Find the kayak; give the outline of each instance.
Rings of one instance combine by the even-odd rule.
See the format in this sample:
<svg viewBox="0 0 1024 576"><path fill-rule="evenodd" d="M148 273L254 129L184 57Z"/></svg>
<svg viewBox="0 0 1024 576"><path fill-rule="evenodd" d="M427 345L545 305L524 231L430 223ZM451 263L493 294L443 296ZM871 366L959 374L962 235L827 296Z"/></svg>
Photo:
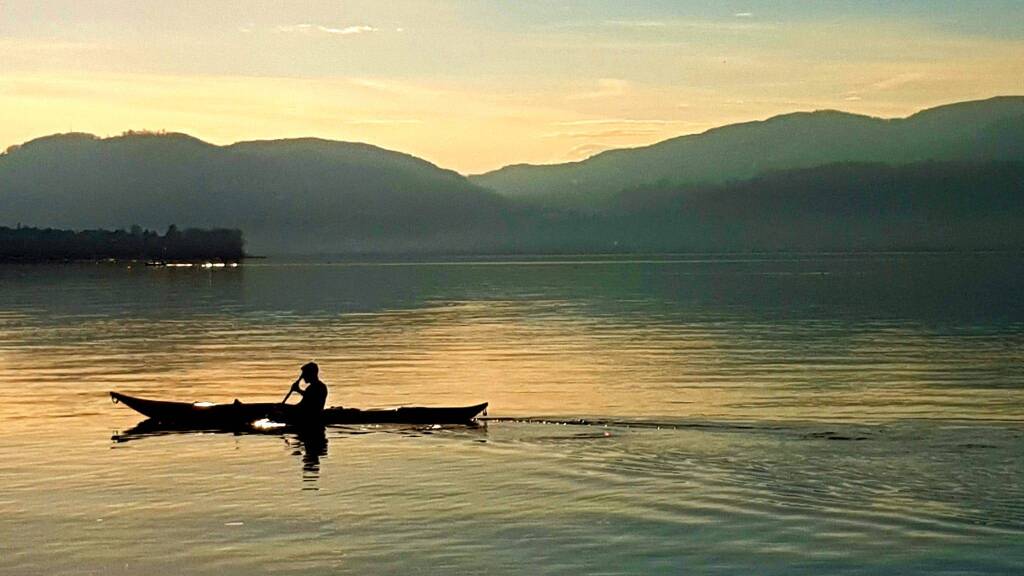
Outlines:
<svg viewBox="0 0 1024 576"><path fill-rule="evenodd" d="M111 397L115 403L121 403L159 423L212 428L234 428L248 426L257 421L266 420L287 424L302 425L383 424L467 424L486 411L487 403L458 407L402 407L393 409L363 410L353 408L335 407L326 408L312 419L295 405L276 403L243 403L238 401L228 404L216 404L204 402L192 403L144 399L110 391Z"/></svg>

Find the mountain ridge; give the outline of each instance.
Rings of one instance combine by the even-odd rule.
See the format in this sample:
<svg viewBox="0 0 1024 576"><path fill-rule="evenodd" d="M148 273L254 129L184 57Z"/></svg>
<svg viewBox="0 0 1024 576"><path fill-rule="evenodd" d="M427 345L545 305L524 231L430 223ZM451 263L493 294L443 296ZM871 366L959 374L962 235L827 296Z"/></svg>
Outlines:
<svg viewBox="0 0 1024 576"><path fill-rule="evenodd" d="M254 252L342 248L355 250L379 246L397 250L430 247L441 250L457 247L467 235L478 236L478 229L501 227L506 200L469 182L463 176L411 155L367 144L308 138L242 142L220 147L181 133L132 133L106 138L76 133L38 138L0 154L0 210L9 225L18 223L76 229L125 227L135 224L158 230L172 225L243 228Z"/></svg>
<svg viewBox="0 0 1024 576"><path fill-rule="evenodd" d="M128 132L108 139L80 132L39 137L0 153L0 225L24 225L73 229L182 226L243 229L253 253L296 252L370 253L429 252L615 251L633 245L637 250L811 248L930 246L946 248L985 246L983 218L1024 228L1024 207L1016 200L1024 191L1024 96L940 106L900 119L883 119L837 111L797 112L682 136L642 148L609 151L573 164L523 168L542 172L537 195L518 194L407 154L364 143L311 138L253 140L218 146L183 133ZM979 199L977 209L934 212L928 202L955 205L957 196ZM818 215L833 228L832 238L808 217L805 207L829 198ZM1003 226L993 246L1024 245L1024 237ZM765 226L771 220L794 229L787 235ZM870 225L872 215L886 217L887 228ZM912 203L914 210L894 209L903 201ZM711 220L732 234L708 227ZM843 231L846 226L863 232L860 236Z"/></svg>
<svg viewBox="0 0 1024 576"><path fill-rule="evenodd" d="M878 161L909 162L931 160L956 159L966 153L958 148L958 140L978 138L999 119L1024 119L1024 96L1001 96L984 100L952 103L920 111L904 118L887 119L833 110L787 113L765 119L716 127L700 133L679 136L646 146L605 151L581 161L549 165L517 164L486 173L469 176L470 181L494 190L507 197L553 207L587 209L587 205L604 201L626 187L665 179L680 183L722 182L753 177L766 170L808 167L835 162L856 161ZM1016 154L1011 158L984 158L989 159L1014 159L1024 157Z"/></svg>

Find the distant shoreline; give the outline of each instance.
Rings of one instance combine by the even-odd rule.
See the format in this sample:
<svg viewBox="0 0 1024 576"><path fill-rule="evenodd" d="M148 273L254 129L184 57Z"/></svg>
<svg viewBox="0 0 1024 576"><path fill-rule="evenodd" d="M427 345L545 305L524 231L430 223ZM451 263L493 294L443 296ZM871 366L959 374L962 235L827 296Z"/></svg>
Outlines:
<svg viewBox="0 0 1024 576"><path fill-rule="evenodd" d="M228 261L206 261L202 260L192 261L174 261L162 262L133 259L92 259L88 258L74 259L66 259L54 258L52 259L0 259L0 265L59 265L92 264L101 265L105 264L118 265L157 267L236 267L241 265L244 259Z"/></svg>
<svg viewBox="0 0 1024 576"><path fill-rule="evenodd" d="M128 230L108 230L98 229L74 231L49 228L19 227L0 227L0 263L64 263L83 262L136 263L154 266L177 265L220 265L237 264L247 257L243 249L244 242L242 232L234 229L203 229L189 228L182 231L172 224L163 235L135 226Z"/></svg>
<svg viewBox="0 0 1024 576"><path fill-rule="evenodd" d="M602 260L630 262L637 260L671 260L680 258L723 259L747 258L771 260L777 258L806 257L833 258L883 256L952 256L991 255L1024 256L1024 248L992 248L988 249L926 249L828 250L677 252L534 252L530 253L454 252L418 253L288 253L257 255L244 255L236 260L205 259L179 260L147 260L135 258L102 258L0 259L0 265L55 265L88 264L133 265L153 267L236 267L249 260L304 262L373 263L487 262L514 262L519 260L542 262L555 260L584 262Z"/></svg>

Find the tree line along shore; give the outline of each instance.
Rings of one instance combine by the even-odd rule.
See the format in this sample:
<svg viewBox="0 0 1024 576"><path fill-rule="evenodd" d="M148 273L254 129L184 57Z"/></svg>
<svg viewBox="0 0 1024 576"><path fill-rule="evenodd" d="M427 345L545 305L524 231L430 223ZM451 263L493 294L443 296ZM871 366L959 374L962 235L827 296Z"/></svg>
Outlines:
<svg viewBox="0 0 1024 576"><path fill-rule="evenodd" d="M21 262L26 263L116 260L121 261L143 261L149 263L203 262L235 263L245 258L243 234L241 230L224 228L206 229L188 228L181 231L173 224L163 234L134 225L128 230L114 230L96 229L75 231L49 228L24 227L20 226L14 228L0 226L0 262Z"/></svg>

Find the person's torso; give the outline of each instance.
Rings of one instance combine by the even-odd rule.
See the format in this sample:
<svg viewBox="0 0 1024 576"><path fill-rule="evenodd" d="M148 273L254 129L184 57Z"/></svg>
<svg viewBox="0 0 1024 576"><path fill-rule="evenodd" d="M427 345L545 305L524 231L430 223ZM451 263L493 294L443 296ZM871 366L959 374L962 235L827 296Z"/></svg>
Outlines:
<svg viewBox="0 0 1024 576"><path fill-rule="evenodd" d="M322 382L318 381L308 385L299 404L303 408L309 410L322 410L325 406L327 394L327 386Z"/></svg>

